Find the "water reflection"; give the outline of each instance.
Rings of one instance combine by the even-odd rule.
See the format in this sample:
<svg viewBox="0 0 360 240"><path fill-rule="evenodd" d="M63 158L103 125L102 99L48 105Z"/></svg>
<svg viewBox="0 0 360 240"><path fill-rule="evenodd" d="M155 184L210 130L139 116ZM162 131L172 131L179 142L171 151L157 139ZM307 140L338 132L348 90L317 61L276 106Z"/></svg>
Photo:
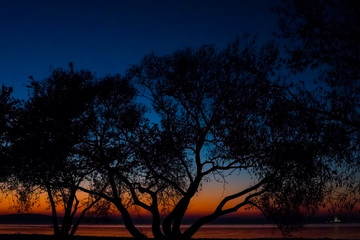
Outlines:
<svg viewBox="0 0 360 240"><path fill-rule="evenodd" d="M282 238L281 232L271 225L210 225L202 228L195 234L194 238L235 238L239 239L244 238ZM311 238L330 238L353 239L360 239L360 224L313 224L309 225L306 225L302 231L294 233L294 237ZM77 235L90 236L131 237L123 225L83 225L78 230ZM53 234L52 226L46 225L0 225L0 234ZM151 231L151 227L148 225L140 226L141 231L150 237L152 236Z"/></svg>

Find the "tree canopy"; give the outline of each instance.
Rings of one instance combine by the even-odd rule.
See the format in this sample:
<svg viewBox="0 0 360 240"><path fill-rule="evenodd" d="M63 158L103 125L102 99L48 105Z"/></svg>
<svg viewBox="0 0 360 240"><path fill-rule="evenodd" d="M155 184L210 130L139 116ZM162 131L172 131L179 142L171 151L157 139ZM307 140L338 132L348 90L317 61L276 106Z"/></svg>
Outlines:
<svg viewBox="0 0 360 240"><path fill-rule="evenodd" d="M151 54L145 57L140 65L134 67L133 73L141 87L143 96L150 100L161 121L160 129L167 138L165 146L178 155L163 157L158 155L159 151L152 148L140 157L152 178L162 180L173 195L178 196L173 206L165 216L160 231L160 221L152 221L159 224L156 228L160 238L171 239L188 239L203 225L219 217L237 210L245 206L255 207L282 227L282 223L291 223L285 217L293 216L295 221L295 214L304 214L316 211L324 193L324 184L329 176L329 169L327 165L328 155L322 119L313 119L314 115L305 114L303 103L299 103L292 93L297 90L279 79L279 50L273 42L258 48L251 39L239 40L230 43L224 50L218 50L213 46L205 46L195 49L190 48L162 57ZM200 189L204 181L210 179L212 175L224 177L230 171L241 173L247 171L254 176L255 181L246 188L224 197L209 215L200 218L185 231L180 230L184 215L191 200ZM142 192L150 198L141 204L150 203L147 208L152 209L160 197L159 190L140 182L134 186L141 186L148 190ZM233 207L226 207L228 202L236 203ZM158 168L158 164L167 165L166 169ZM312 105L309 99L305 104ZM173 170L167 166L176 166Z"/></svg>
<svg viewBox="0 0 360 240"><path fill-rule="evenodd" d="M107 210L114 207L119 212L129 233L137 239L148 238L134 222L134 208L151 216L153 237L160 240L189 240L202 226L228 214L247 208L257 209L285 233L301 225L304 216L316 213L327 198L333 196L333 189L339 187L343 190L336 200L338 205L345 204L351 211L355 204L344 201L359 195L359 100L359 4L355 1L294 1L282 3L278 9L281 37L293 40L286 43L287 57L280 56L282 49L273 41L260 46L252 37L238 38L222 49L209 45L179 50L167 55L148 54L137 64L132 66L124 76L116 75L97 78L89 70L75 71L71 63L69 70L53 69L48 78L39 81L30 78L29 99L22 102L11 98L12 89L3 86L0 93L0 181L5 190L16 190L22 208L28 209L41 193L46 193L53 217L54 235L62 237L73 235L84 216L92 208ZM232 193L227 193L209 212L198 217L188 226L184 226L184 220L190 204L206 183L221 180L225 183L234 174L252 176L247 182L236 182ZM283 70L290 69L293 74L306 71L311 68L319 73L313 90L284 77ZM59 207L63 210L62 221L59 216Z"/></svg>
<svg viewBox="0 0 360 240"><path fill-rule="evenodd" d="M340 1L335 0L327 1L295 1L282 2L277 10L279 17L279 25L282 31L279 35L290 41L286 41L289 54L288 64L294 72L299 72L307 71L309 67L319 73L315 83L318 91L312 94L317 97L320 104L309 110L327 119L338 133L332 140L336 142L332 147L342 148L344 153L336 162L338 169L338 175L334 184L335 190L338 185L348 189L347 193L342 192L336 202L349 210L353 208L359 198L359 155L358 157L360 138L359 132L360 81L359 61L360 51L360 36L359 19L360 6L359 2L350 0Z"/></svg>
<svg viewBox="0 0 360 240"><path fill-rule="evenodd" d="M147 238L134 222L134 208L151 215L153 236L157 239L189 239L204 225L218 218L245 208L256 208L272 221L285 233L301 225L302 216L316 213L327 194L328 183L333 179L337 164L348 153L352 140L346 132L347 128L337 122L329 121L328 115L318 113L323 105L317 95L283 78L281 71L283 67L278 46L273 41L259 47L254 37L237 38L222 50L212 45L182 49L166 56L146 55L140 63L130 68L126 76L115 75L97 79L88 71L74 71L71 64L69 70L54 69L48 78L41 81L30 80L31 97L18 110L15 125L3 124L11 129L8 157L12 159L13 175L20 202L31 208L31 200L40 193L46 192L51 207L55 236L72 236L86 212L95 206L105 211L112 206L119 211L130 234L138 239ZM240 182L234 191L225 196L206 214L196 219L190 226L184 227L184 219L190 203L203 188L205 183L222 179L225 183L232 174L246 174L252 177L248 182ZM14 103L9 96L10 92L4 87L2 106L9 111ZM59 207L63 207L64 217L59 225ZM80 191L88 195L80 200ZM80 217L74 222L76 214Z"/></svg>
<svg viewBox="0 0 360 240"><path fill-rule="evenodd" d="M21 110L19 119L14 127L13 143L11 156L15 170L13 174L18 181L15 182L20 204L26 209L31 207L41 193L46 192L52 213L55 236L65 236L74 234L79 223L72 222L82 203L85 210L97 200L89 197L84 204L78 197L78 188L86 179L88 172L84 166L86 165L76 147L85 140L88 130L88 126L92 119L92 105L94 94L92 86L93 75L87 71L74 72L72 65L70 70L54 69L49 77L41 81L31 80L30 84L31 94ZM63 207L64 213L57 213L59 207ZM61 226L58 218L63 214Z"/></svg>
<svg viewBox="0 0 360 240"><path fill-rule="evenodd" d="M7 87L2 85L0 92L0 185L1 185L0 189L7 186L3 185L8 185L11 175L12 167L9 163L10 152L12 145L11 137L14 124L17 122L18 114L21 104L19 100L14 99L11 95L13 91L12 87Z"/></svg>

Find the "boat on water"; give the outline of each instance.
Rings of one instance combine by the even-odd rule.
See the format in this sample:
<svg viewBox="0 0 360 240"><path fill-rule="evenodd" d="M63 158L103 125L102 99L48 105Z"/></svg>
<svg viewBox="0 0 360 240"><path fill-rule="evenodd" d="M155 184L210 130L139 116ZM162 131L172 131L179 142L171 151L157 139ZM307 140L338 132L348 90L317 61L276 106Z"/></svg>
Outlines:
<svg viewBox="0 0 360 240"><path fill-rule="evenodd" d="M328 223L332 224L343 223L340 218L339 219L336 215L334 218L334 219L327 222Z"/></svg>

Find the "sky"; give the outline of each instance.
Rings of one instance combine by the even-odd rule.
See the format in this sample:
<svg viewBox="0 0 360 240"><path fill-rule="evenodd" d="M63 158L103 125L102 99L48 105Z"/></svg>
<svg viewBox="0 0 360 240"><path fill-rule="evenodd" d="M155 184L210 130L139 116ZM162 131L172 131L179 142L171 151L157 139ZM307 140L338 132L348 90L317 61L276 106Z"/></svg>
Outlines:
<svg viewBox="0 0 360 240"><path fill-rule="evenodd" d="M277 30L276 15L270 11L276 0L199 0L195 1L187 0L124 0L120 1L114 0L101 1L97 0L54 0L50 1L30 0L0 0L0 84L14 87L14 97L27 98L27 90L28 76L33 76L37 81L49 76L49 68L67 67L69 62L73 62L75 69L87 69L96 73L97 78L109 74L124 73L130 65L138 63L144 55L153 51L159 55L168 54L188 46L195 47L205 44L215 44L221 48L231 41L245 33L256 34L261 41L273 38L272 32Z"/></svg>
<svg viewBox="0 0 360 240"><path fill-rule="evenodd" d="M258 36L259 41L266 41L274 38L272 33L277 30L277 22L276 15L271 12L271 7L276 4L276 0L199 0L195 1L185 0L110 0L104 1L96 0L54 0L50 1L28 0L0 0L0 85L14 86L14 96L20 98L27 99L27 92L28 76L33 76L37 81L48 77L50 68L67 67L69 62L73 62L75 69L86 69L96 73L97 78L109 74L123 74L128 67L139 62L144 55L153 52L160 55L168 54L185 47L196 47L206 44L215 44L220 48L236 38L246 33ZM202 205L190 205L190 211L201 213L205 211L227 193L223 191L223 183L210 185L212 191L203 191L198 197L204 201ZM242 187L242 182L227 189L229 191ZM215 198L209 194L215 192L223 193ZM234 182L247 181L234 176ZM6 211L6 203L0 209L0 213Z"/></svg>

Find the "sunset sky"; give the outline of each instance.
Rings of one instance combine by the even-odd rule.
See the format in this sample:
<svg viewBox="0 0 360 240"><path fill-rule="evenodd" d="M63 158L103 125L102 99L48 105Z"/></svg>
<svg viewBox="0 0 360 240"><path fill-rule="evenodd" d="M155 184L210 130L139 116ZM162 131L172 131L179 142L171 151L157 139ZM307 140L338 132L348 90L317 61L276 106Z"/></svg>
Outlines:
<svg viewBox="0 0 360 240"><path fill-rule="evenodd" d="M218 203L227 195L234 193L247 187L251 183L247 174L239 176L233 176L228 179L228 183L224 186L224 182L212 182L204 185L202 189L192 201L188 209L188 216L195 215L202 215L211 213L215 208ZM14 208L14 204L15 196L10 194L8 198L2 198L0 204L0 214L10 214L17 213L17 209ZM30 211L32 213L47 214L51 214L51 210L49 209L49 205L46 201L46 194L43 194L39 201L34 205ZM258 210L247 210L241 209L238 214L245 216L254 214L259 214ZM78 195L81 199L81 196L87 196L79 192Z"/></svg>
<svg viewBox="0 0 360 240"><path fill-rule="evenodd" d="M132 64L138 63L143 56L152 51L161 55L189 46L197 47L203 44L215 44L222 47L244 33L257 34L261 41L273 39L272 32L277 29L276 15L271 12L271 7L277 2L269 0L240 1L234 0L202 0L198 1L182 0L169 1L163 0L146 1L148 0L120 1L112 0L106 1L86 0L68 1L13 0L15 1L0 1L0 27L1 31L0 46L0 83L14 87L16 96L27 97L25 86L28 80L30 74L39 81L49 75L49 67L67 67L69 62L73 62L76 69L88 69L92 72L96 72L98 77L108 74L123 73Z"/></svg>
<svg viewBox="0 0 360 240"><path fill-rule="evenodd" d="M73 62L76 69L87 69L95 73L99 77L109 74L123 73L132 64L138 63L143 56L152 51L160 55L169 53L187 46L197 47L203 44L217 44L220 48L244 33L257 34L259 42L274 39L272 32L277 31L276 16L270 9L277 1L265 0L242 1L234 0L202 0L198 1L186 0L177 0L173 1L163 0L133 0L122 1L112 0L104 1L88 0L66 1L14 0L0 2L0 27L1 31L0 46L0 85L14 86L14 97L27 98L26 86L30 75L39 80L49 76L49 67L67 67L69 62ZM189 212L193 214L199 214L207 212L226 195L250 184L247 174L241 177L233 176L225 192L223 190L223 183L213 183L204 186L203 190L190 206ZM0 205L0 214L13 213L15 209L9 209L9 199L4 199ZM33 212L49 212L45 203L39 208L33 207Z"/></svg>

